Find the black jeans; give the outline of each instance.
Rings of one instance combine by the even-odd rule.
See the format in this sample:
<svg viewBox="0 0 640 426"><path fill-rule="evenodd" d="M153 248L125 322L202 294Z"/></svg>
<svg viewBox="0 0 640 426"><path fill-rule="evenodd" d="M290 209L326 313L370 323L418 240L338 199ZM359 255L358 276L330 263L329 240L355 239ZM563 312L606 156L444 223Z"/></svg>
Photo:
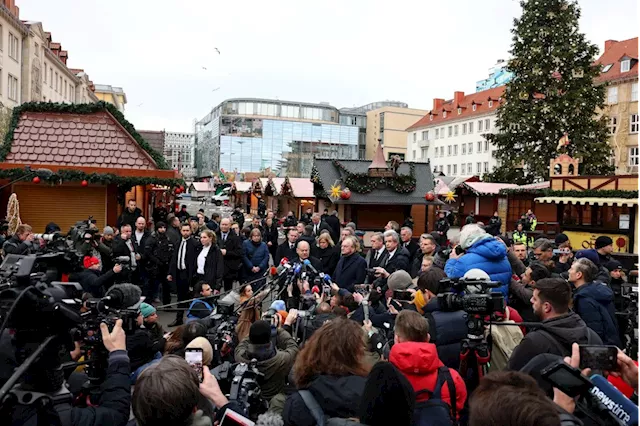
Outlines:
<svg viewBox="0 0 640 426"><path fill-rule="evenodd" d="M187 270L177 270L177 277L172 277L176 280L177 298L178 301L182 301L190 299L190 292L189 288L190 284L190 278ZM188 303L182 303L178 306L179 310L176 315L176 319L181 320L184 315L184 309L188 308Z"/></svg>

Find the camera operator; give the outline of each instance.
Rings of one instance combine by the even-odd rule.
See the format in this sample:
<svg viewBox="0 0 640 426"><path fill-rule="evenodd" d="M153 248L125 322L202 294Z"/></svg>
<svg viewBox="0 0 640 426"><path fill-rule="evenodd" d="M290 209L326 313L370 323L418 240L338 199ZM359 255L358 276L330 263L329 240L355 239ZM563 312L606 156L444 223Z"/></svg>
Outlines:
<svg viewBox="0 0 640 426"><path fill-rule="evenodd" d="M31 225L23 224L17 227L16 231L3 245L3 250L5 255L7 254L28 255L34 253L35 249L33 245L34 236Z"/></svg>
<svg viewBox="0 0 640 426"><path fill-rule="evenodd" d="M218 408L215 419L222 419L227 408L244 415L241 405L234 401L229 402L220 389L217 381L206 366L203 366L203 380L201 384L192 367L183 358L171 355L163 357L160 361L144 370L138 379L133 392L132 403L132 409L136 426L176 425L174 426L192 425L196 426L211 425L212 419L205 417L205 412L211 412L211 404Z"/></svg>
<svg viewBox="0 0 640 426"><path fill-rule="evenodd" d="M85 269L82 272L71 274L70 281L80 283L84 291L91 294L94 297L103 297L105 289L109 288L114 282L116 278L116 275L121 273L122 269L121 265L114 265L112 269L103 274L101 273L102 269L100 261L97 257L89 256L85 256L83 260L83 265Z"/></svg>
<svg viewBox="0 0 640 426"><path fill-rule="evenodd" d="M518 311L524 320L534 322L538 320L533 312L531 302L536 281L546 278L551 278L551 273L545 265L539 262L535 261L530 263L518 281L513 277L510 283L510 296L509 305Z"/></svg>
<svg viewBox="0 0 640 426"><path fill-rule="evenodd" d="M588 327L579 315L569 309L572 298L570 284L561 278L546 278L536 282L531 301L535 315L542 321L541 327L528 333L514 350L509 360L508 368L512 370L519 370L535 356L544 353L549 353L564 356L570 355L572 342L576 342L580 344L601 345L602 341L598 335Z"/></svg>
<svg viewBox="0 0 640 426"><path fill-rule="evenodd" d="M268 401L278 394L284 391L285 383L299 350L298 346L292 336L282 328L275 328L271 323L265 320L260 320L251 325L248 338L241 341L235 351L235 362L249 363L253 359L258 360L257 367L264 376L261 383L262 396ZM298 311L291 309L285 321L285 325L292 325L296 320ZM273 333L276 333L274 346Z"/></svg>
<svg viewBox="0 0 640 426"><path fill-rule="evenodd" d="M104 273L112 269L115 264L112 259L113 255L113 246L115 234L114 230L111 226L106 226L103 230L102 236L98 242L97 240L97 249L100 255L103 269L102 268L103 273Z"/></svg>
<svg viewBox="0 0 640 426"><path fill-rule="evenodd" d="M132 333L128 334L126 338L129 357L131 361L131 371L134 372L139 368L150 362L155 358L159 358L165 345L165 338L154 341L151 336L151 332L141 327L144 321L143 314L139 312L136 322L136 328Z"/></svg>

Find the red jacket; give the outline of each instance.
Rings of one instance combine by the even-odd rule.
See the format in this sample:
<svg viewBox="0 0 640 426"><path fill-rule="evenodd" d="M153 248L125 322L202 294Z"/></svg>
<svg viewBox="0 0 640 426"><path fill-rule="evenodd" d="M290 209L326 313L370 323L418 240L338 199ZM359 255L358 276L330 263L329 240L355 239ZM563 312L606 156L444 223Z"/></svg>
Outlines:
<svg viewBox="0 0 640 426"><path fill-rule="evenodd" d="M394 365L406 376L416 392L425 389L433 391L436 385L438 369L445 365L439 360L435 344L420 342L404 342L394 344L390 353L389 361ZM467 396L466 386L462 378L456 370L450 368L450 372L453 379L456 391L456 407L458 415L463 409ZM451 402L448 387L445 383L442 387L441 394L442 400L451 406ZM423 395L417 401L422 401L428 399L427 395Z"/></svg>

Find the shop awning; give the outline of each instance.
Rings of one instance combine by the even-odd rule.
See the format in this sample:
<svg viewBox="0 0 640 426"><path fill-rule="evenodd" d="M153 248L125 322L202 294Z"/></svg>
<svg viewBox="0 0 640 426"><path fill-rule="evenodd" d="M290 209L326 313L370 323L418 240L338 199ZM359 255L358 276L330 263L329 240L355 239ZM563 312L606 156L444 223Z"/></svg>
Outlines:
<svg viewBox="0 0 640 426"><path fill-rule="evenodd" d="M638 204L638 200L634 198L615 198L577 197L556 197L551 196L547 197L543 197L535 198L535 202L542 203L552 203L561 204L559 203L582 205L594 205L627 206L631 207Z"/></svg>

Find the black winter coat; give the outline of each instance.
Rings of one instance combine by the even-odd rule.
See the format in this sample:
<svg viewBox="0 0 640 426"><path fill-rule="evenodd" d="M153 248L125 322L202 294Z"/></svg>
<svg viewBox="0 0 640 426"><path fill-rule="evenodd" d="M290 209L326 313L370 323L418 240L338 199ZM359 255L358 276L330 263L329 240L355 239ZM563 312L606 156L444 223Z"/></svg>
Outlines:
<svg viewBox="0 0 640 426"><path fill-rule="evenodd" d="M169 263L173 255L174 245L169 239L165 232L164 234L157 233L149 237L144 248L145 257L147 261L145 265L147 272L153 277L161 276L161 274L166 276L169 268Z"/></svg>
<svg viewBox="0 0 640 426"><path fill-rule="evenodd" d="M448 367L458 370L460 362L460 342L467 337L467 314L463 311L454 311L448 312L440 310L439 302L437 298L433 298L424 308L425 316L429 322L430 343L435 344L440 360Z"/></svg>
<svg viewBox="0 0 640 426"><path fill-rule="evenodd" d="M199 243L192 237L187 240L186 252L185 257L185 264L187 271L189 277L193 277L195 273L196 269L196 263L197 255L196 253ZM174 281L176 281L178 266L177 264L180 245L182 244L182 238L179 243L174 248L173 255L169 265L169 275L171 275Z"/></svg>
<svg viewBox="0 0 640 426"><path fill-rule="evenodd" d="M333 240L335 244L338 244L338 242L340 235L341 228L340 226L340 222L337 216L329 215L325 220L326 224L331 228L331 235Z"/></svg>
<svg viewBox="0 0 640 426"><path fill-rule="evenodd" d="M162 352L164 345L164 339L154 342L149 332L144 329L137 329L131 334L126 336L126 345L131 364L131 370L132 372L136 370L153 359L156 352Z"/></svg>
<svg viewBox="0 0 640 426"><path fill-rule="evenodd" d="M31 242L25 242L21 241L17 235L14 235L3 244L3 248L5 255L8 254L27 255L33 252L33 247Z"/></svg>
<svg viewBox="0 0 640 426"><path fill-rule="evenodd" d="M86 269L80 272L72 274L69 278L71 282L78 282L82 287L84 291L90 293L95 297L102 297L106 289L112 285L115 279L115 274L112 269L101 275L101 271L89 269Z"/></svg>
<svg viewBox="0 0 640 426"><path fill-rule="evenodd" d="M537 355L545 353L549 353L561 356L570 356L572 343L595 345L601 345L602 341L598 335L586 325L579 315L573 312L558 317L546 320L541 323L541 327L528 333L514 350L508 363L508 369L513 370L519 370L527 364L531 359Z"/></svg>
<svg viewBox="0 0 640 426"><path fill-rule="evenodd" d="M135 223L137 219L142 216L142 211L138 208L135 209L134 212L130 212L128 208L125 209L117 220L116 226L119 230L123 225L129 224L132 228L132 231L135 230Z"/></svg>
<svg viewBox="0 0 640 426"><path fill-rule="evenodd" d="M363 257L356 253L349 256L342 256L338 262L333 278L333 280L340 288L344 288L351 292L355 291L354 284L363 284L366 276L366 262Z"/></svg>
<svg viewBox="0 0 640 426"><path fill-rule="evenodd" d="M341 377L321 375L315 378L306 389L311 393L326 416L341 418L357 418L361 400L364 392L366 377L354 376L347 376ZM316 422L297 391L287 396L284 408L283 417L285 426L315 426Z"/></svg>
<svg viewBox="0 0 640 426"><path fill-rule="evenodd" d="M622 344L619 337L617 320L615 316L614 293L609 287L601 283L597 282L583 285L574 291L573 298L574 310L582 319L590 329L597 333L605 345L614 345L622 348Z"/></svg>
<svg viewBox="0 0 640 426"><path fill-rule="evenodd" d="M229 231L225 242L222 238L222 234L219 230L216 235L218 247L226 250L226 254L223 256L224 266L224 278L226 279L237 278L242 265L243 250L242 245L242 241L240 237L236 235L234 231Z"/></svg>
<svg viewBox="0 0 640 426"><path fill-rule="evenodd" d="M293 250L290 247L290 242L286 241L279 245L276 251L274 258L274 264L279 265L281 260L286 257L289 261L290 260L297 256L295 248L295 242Z"/></svg>
<svg viewBox="0 0 640 426"><path fill-rule="evenodd" d="M337 246L329 246L325 249L323 249L318 247L316 252L317 256L320 260L322 265L322 272L329 275L333 277L336 267L340 258L340 254Z"/></svg>
<svg viewBox="0 0 640 426"><path fill-rule="evenodd" d="M398 270L404 270L411 274L410 264L410 255L407 249L399 245L396 250L394 256L387 260L386 264L384 267L385 270L391 274Z"/></svg>
<svg viewBox="0 0 640 426"><path fill-rule="evenodd" d="M222 254L217 245L212 245L205 259L204 272L204 281L211 285L213 289L219 290L223 287L224 267L224 262ZM195 255L196 259L203 249L203 245L199 244L196 250L196 254ZM197 263L195 270L197 273Z"/></svg>

